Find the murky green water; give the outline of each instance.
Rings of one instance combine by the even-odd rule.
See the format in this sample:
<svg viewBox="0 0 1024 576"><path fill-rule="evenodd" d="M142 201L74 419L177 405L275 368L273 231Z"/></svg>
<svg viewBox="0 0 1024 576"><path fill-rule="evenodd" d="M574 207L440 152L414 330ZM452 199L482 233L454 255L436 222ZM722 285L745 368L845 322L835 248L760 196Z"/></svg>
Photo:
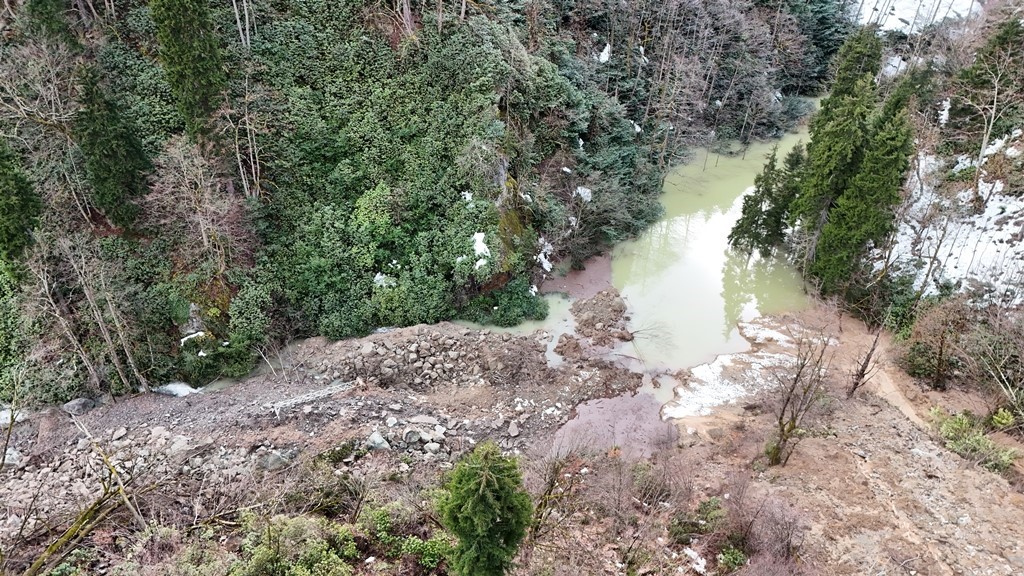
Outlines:
<svg viewBox="0 0 1024 576"><path fill-rule="evenodd" d="M801 309L807 302L798 273L789 265L774 259L749 262L728 250L727 237L740 212L742 195L752 184L774 142L752 145L744 157L720 156L699 151L691 162L668 174L662 199L666 215L636 240L617 245L612 258L612 280L630 306L636 339L621 350L634 357L647 369L690 367L713 359L718 354L744 351L748 346L736 330L736 323L765 314ZM778 142L780 160L806 133L788 135Z"/></svg>

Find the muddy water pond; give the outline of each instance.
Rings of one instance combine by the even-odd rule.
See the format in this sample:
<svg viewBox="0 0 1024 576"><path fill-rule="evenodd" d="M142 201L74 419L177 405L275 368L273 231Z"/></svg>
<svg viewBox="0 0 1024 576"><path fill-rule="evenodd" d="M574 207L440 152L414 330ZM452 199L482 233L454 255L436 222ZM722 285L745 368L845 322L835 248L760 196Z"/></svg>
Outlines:
<svg viewBox="0 0 1024 576"><path fill-rule="evenodd" d="M743 352L751 346L740 334L737 325L763 315L799 310L809 304L798 271L780 259L748 259L729 250L727 236L739 217L744 193L749 190L772 148L777 145L779 160L807 135L803 132L786 136L778 142L753 144L743 155L729 156L698 150L691 161L667 174L662 200L665 215L638 238L618 245L611 255L611 281L628 304L634 341L622 344L617 352L635 370L647 373L645 384L636 394L586 402L577 407L576 416L555 435L553 453L580 442L590 446L626 445L642 454L677 433L676 425L662 421L664 405L674 399L677 381L664 374L710 362L718 355Z"/></svg>
<svg viewBox="0 0 1024 576"><path fill-rule="evenodd" d="M743 156L723 156L699 150L692 161L667 175L662 199L665 215L637 239L617 245L612 258L612 281L630 307L635 338L622 353L632 355L645 370L688 368L712 360L719 354L745 351L748 345L737 330L737 323L763 315L795 310L807 305L801 278L791 265L776 259L751 261L729 250L727 236L740 214L743 193L750 188L774 143L753 144ZM806 134L789 134L777 143L780 161Z"/></svg>

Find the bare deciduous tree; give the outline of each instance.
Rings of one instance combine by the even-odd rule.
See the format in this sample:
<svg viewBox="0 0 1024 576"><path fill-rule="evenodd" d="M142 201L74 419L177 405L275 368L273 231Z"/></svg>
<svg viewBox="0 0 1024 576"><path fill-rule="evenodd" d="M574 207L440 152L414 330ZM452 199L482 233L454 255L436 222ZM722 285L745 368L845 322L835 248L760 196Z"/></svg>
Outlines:
<svg viewBox="0 0 1024 576"><path fill-rule="evenodd" d="M847 398L852 398L858 390L872 378L877 372L879 368L878 365L877 348L882 334L881 326L875 328L872 342L869 348L857 357L857 364L851 375L850 383L847 389Z"/></svg>
<svg viewBox="0 0 1024 576"><path fill-rule="evenodd" d="M832 357L828 338L823 335L812 337L802 337L798 342L797 353L790 364L774 371L776 386L772 392L774 407L775 424L774 437L769 443L765 451L770 465L785 465L804 434L804 427L821 404Z"/></svg>
<svg viewBox="0 0 1024 576"><path fill-rule="evenodd" d="M199 149L197 145L182 137L174 137L168 142L164 151L156 161L156 172L150 192L142 202L146 219L164 230L179 230L182 240L182 256L195 262L204 260L213 264L220 274L226 271L232 258L248 257L251 250L250 237L246 223L246 211L239 198L230 193L230 180L218 174L214 166Z"/></svg>

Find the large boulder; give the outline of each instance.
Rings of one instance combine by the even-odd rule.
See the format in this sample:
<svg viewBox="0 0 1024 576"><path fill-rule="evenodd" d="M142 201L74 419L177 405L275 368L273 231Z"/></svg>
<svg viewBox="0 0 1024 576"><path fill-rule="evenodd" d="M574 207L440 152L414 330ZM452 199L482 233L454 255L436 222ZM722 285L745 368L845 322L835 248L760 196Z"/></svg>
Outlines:
<svg viewBox="0 0 1024 576"><path fill-rule="evenodd" d="M390 445L379 431L374 431L369 437L366 443L367 447L372 450L388 450L392 447Z"/></svg>
<svg viewBox="0 0 1024 576"><path fill-rule="evenodd" d="M73 416L80 416L95 408L96 404L91 398L80 397L70 401L62 405L62 410L67 413Z"/></svg>

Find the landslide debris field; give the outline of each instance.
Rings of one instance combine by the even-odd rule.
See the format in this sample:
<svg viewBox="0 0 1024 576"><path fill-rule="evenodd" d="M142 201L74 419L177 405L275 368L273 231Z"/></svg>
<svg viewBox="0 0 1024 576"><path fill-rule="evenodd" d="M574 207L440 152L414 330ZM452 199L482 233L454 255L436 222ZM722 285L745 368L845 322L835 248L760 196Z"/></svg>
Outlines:
<svg viewBox="0 0 1024 576"><path fill-rule="evenodd" d="M123 507L113 514L117 521L96 529L80 543L94 552L96 573L106 573L140 548L120 537L118 526L137 522L217 531L219 552L227 557L241 545L231 534L241 511L274 513L291 508L316 509L311 500L325 478L344 476L363 480L373 501L415 502L464 453L486 438L521 456L528 487L541 493L555 453L571 486L559 501L558 523L519 559L519 573L624 573L623 555L637 545L647 551L645 573L699 573L702 538L682 546L671 537L672 513L713 497L773 522L791 522L802 569L819 574L1018 574L1024 572L1024 498L1013 484L950 453L921 424L929 400L891 363L886 342L881 369L865 391L848 400L842 390L847 372L870 337L861 324L813 309L796 316L759 320L760 334L826 331L835 345L830 407L784 467L764 467L760 457L772 423L769 392L747 397L704 416L664 423L644 461L669 486L654 504L626 499L636 522L616 526L616 484L625 463L636 470L628 436L609 446L581 431L554 444L557 432L586 400L624 397L641 388L644 377L609 360L608 346L629 337L615 294L604 292L573 306L581 335L564 335L558 349L572 352L560 366L551 369L545 356L548 334L516 335L447 324L411 327L335 343L313 338L288 348L258 375L226 388L178 397L148 393L100 406L74 418L56 408L39 411L14 426L0 490L4 510L0 543L17 555L31 556L120 480L127 484L138 520ZM171 573L172 546L149 555L144 573ZM787 354L793 343L755 337L750 354ZM892 406L878 394L897 399ZM297 507L295 493L307 500Z"/></svg>

